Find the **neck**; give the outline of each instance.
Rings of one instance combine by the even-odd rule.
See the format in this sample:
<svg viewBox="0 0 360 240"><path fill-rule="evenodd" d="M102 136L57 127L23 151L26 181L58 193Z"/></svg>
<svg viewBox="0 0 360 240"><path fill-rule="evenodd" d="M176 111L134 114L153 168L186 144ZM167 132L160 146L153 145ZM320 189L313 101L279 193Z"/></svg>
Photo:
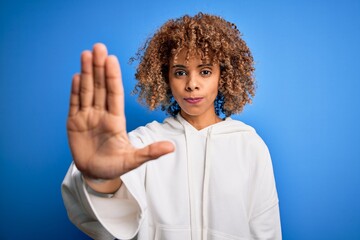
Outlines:
<svg viewBox="0 0 360 240"><path fill-rule="evenodd" d="M199 116L195 116L189 115L186 113L182 111L180 113L183 118L195 128L198 130L204 129L205 128L209 126L217 123L222 121L221 118L214 113L212 114L206 114Z"/></svg>

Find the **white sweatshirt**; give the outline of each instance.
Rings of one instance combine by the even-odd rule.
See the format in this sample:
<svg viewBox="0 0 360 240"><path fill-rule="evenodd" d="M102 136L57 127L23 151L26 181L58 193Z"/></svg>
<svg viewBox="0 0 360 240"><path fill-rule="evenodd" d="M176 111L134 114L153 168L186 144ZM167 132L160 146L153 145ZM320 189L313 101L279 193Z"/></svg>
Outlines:
<svg viewBox="0 0 360 240"><path fill-rule="evenodd" d="M79 228L94 239L127 239L150 240L156 239L169 240L214 240L281 239L281 231L277 193L274 178L271 159L266 145L250 126L230 118L198 131L178 114L177 118L167 118L163 123L153 122L130 133L129 137L134 146L142 147L156 141L169 140L175 144L175 152L161 157L121 176L123 183L121 188L110 198L100 197L88 191L82 179L81 174L72 163L62 185L63 198L70 220Z"/></svg>

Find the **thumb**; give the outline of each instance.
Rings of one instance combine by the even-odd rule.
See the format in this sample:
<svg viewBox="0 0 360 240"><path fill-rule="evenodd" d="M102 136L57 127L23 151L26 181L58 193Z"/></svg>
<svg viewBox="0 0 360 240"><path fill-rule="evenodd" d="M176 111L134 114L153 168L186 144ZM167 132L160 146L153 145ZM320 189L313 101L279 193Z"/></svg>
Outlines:
<svg viewBox="0 0 360 240"><path fill-rule="evenodd" d="M135 161L140 165L150 160L153 160L158 158L164 155L172 152L175 150L175 146L171 142L167 141L159 141L161 142L156 142L145 147L140 149L136 150L135 157Z"/></svg>

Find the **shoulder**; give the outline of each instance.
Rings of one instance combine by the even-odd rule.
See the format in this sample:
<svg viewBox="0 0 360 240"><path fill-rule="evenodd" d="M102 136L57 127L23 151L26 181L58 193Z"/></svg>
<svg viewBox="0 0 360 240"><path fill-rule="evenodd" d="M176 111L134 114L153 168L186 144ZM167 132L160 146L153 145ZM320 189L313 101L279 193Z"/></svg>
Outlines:
<svg viewBox="0 0 360 240"><path fill-rule="evenodd" d="M154 141L157 141L162 140L168 138L169 135L179 134L183 134L184 131L181 124L174 118L172 117L168 117L161 123L157 121L153 121L149 123L144 126L139 127L132 131L128 133L131 142L138 141L142 142L144 144L148 144Z"/></svg>
<svg viewBox="0 0 360 240"><path fill-rule="evenodd" d="M226 137L234 136L236 138L237 144L240 144L255 153L263 154L267 155L269 151L267 145L261 137L257 132L255 128L241 121L230 118L226 118L224 126L217 130L218 134L224 135Z"/></svg>
<svg viewBox="0 0 360 240"><path fill-rule="evenodd" d="M165 134L172 133L183 132L183 128L181 124L173 117L169 117L163 120L163 122L153 121L143 126L137 128L128 134L138 134L138 135L155 133L162 134L167 133Z"/></svg>
<svg viewBox="0 0 360 240"><path fill-rule="evenodd" d="M238 126L238 129L243 128L243 131L236 131L236 150L233 150L240 156L242 156L242 161L247 161L249 169L249 173L251 173L251 177L258 178L265 174L272 174L272 162L270 152L267 145L260 135L256 132L255 128L248 125L238 120L234 120L234 125Z"/></svg>
<svg viewBox="0 0 360 240"><path fill-rule="evenodd" d="M263 140L262 139L258 134L256 130L253 126L247 124L239 120L233 119L229 117L223 121L223 125L219 125L219 127L215 129L215 133L220 134L229 135L227 134L232 134L241 135L248 138L250 140L264 144Z"/></svg>

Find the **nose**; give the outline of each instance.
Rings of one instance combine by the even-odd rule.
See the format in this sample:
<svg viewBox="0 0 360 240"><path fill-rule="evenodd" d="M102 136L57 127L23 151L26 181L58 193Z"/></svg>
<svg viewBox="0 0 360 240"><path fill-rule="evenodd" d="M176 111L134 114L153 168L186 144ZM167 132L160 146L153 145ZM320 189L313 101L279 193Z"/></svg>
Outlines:
<svg viewBox="0 0 360 240"><path fill-rule="evenodd" d="M195 77L189 76L189 78L186 84L185 89L186 91L190 92L196 90L198 90L199 89L198 82L197 82Z"/></svg>

